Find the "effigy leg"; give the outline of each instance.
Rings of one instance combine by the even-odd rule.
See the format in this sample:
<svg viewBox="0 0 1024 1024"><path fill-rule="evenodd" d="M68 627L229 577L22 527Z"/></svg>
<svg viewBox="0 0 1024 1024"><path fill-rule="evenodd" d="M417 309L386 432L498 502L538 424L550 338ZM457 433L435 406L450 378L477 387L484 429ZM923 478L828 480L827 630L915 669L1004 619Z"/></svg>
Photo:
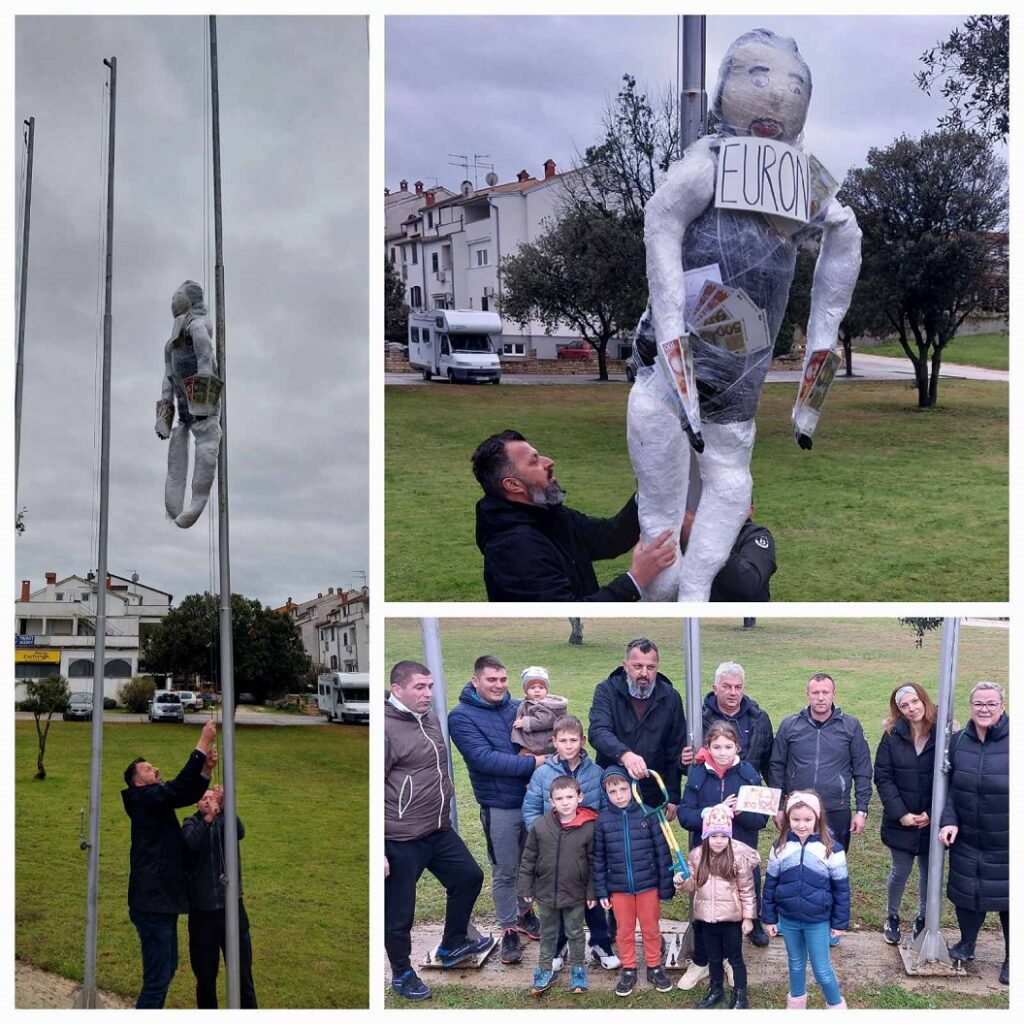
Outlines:
<svg viewBox="0 0 1024 1024"><path fill-rule="evenodd" d="M686 505L690 460L690 449L682 430L677 398L669 393L656 373L651 372L638 377L630 392L627 409L627 445L638 484L638 512L642 538L646 544L666 530L671 530L677 551ZM662 572L646 588L644 601L674 601L678 586L679 558Z"/></svg>
<svg viewBox="0 0 1024 1024"><path fill-rule="evenodd" d="M188 446L189 430L187 426L179 422L170 432L168 444L167 463L167 473L165 483L165 508L169 518L174 519L182 512L188 471Z"/></svg>
<svg viewBox="0 0 1024 1024"><path fill-rule="evenodd" d="M191 428L195 441L195 452L191 491L191 506L176 517L175 522L179 527L186 528L194 524L206 507L216 470L222 433L219 420L216 416L194 421Z"/></svg>
<svg viewBox="0 0 1024 1024"><path fill-rule="evenodd" d="M753 420L722 424L705 422L702 426L706 449L698 458L702 482L700 502L695 515L687 549L680 563L678 601L708 601L713 579L727 560L742 525L749 515L752 492L750 461L756 432Z"/></svg>

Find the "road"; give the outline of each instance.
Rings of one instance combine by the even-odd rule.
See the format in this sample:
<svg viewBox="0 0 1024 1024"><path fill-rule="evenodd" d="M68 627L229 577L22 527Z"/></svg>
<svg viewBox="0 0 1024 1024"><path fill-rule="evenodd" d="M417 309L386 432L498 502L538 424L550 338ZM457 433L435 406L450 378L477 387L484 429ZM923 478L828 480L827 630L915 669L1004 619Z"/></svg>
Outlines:
<svg viewBox="0 0 1024 1024"><path fill-rule="evenodd" d="M853 359L854 380L913 380L913 368L908 359L855 353ZM533 384L549 385L586 384L597 382L596 376L577 374L504 374L502 384L522 385ZM940 369L940 377L1008 382L1010 372L973 366L944 363ZM440 380L424 382L419 374L405 373L385 373L386 385L445 387L447 382ZM791 370L770 370L766 379L768 383L799 382L802 370L795 368ZM626 382L625 374L610 374L610 380L614 382ZM850 379L840 375L835 378L837 383Z"/></svg>
<svg viewBox="0 0 1024 1024"><path fill-rule="evenodd" d="M328 724L326 718L319 716L250 711L243 706L236 709L235 725L297 726L315 726ZM118 713L109 715L105 720L107 724L132 723L148 723L148 716L144 713L139 715ZM185 724L200 727L208 720L209 714L194 713L185 715ZM15 719L32 720L34 716L27 712L15 712Z"/></svg>

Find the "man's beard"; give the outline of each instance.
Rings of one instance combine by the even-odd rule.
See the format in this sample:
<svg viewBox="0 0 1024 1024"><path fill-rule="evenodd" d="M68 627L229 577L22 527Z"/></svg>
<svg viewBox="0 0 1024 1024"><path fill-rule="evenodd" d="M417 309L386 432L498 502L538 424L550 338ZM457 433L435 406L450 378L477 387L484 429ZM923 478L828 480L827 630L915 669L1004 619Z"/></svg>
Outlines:
<svg viewBox="0 0 1024 1024"><path fill-rule="evenodd" d="M564 501L565 493L555 480L551 480L545 488L527 485L529 498L534 505L544 507L556 507Z"/></svg>
<svg viewBox="0 0 1024 1024"><path fill-rule="evenodd" d="M635 682L627 676L628 691L631 696L636 699L647 699L651 694L654 688L655 680L651 679L644 682Z"/></svg>

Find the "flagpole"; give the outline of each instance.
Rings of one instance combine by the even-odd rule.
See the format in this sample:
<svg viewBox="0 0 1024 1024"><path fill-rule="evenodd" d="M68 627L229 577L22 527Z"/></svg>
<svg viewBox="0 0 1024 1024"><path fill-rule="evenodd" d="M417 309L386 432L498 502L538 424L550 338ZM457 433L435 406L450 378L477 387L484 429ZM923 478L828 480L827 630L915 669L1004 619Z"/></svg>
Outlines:
<svg viewBox="0 0 1024 1024"><path fill-rule="evenodd" d="M98 909L99 833L103 724L109 495L112 305L112 274L115 132L117 59L113 57L102 62L109 68L109 108L105 284L102 374L100 480L95 629L89 811L88 866L85 959L82 988L75 1005L79 1008L96 1008L99 1004L96 987Z"/></svg>
<svg viewBox="0 0 1024 1024"><path fill-rule="evenodd" d="M234 691L229 534L227 431L227 378L220 151L218 61L216 15L209 17L210 36L211 102L215 243L216 341L219 373L225 383L221 396L220 420L222 434L218 465L220 614L220 666L222 701L222 773L224 788L224 844L226 885L225 892L225 956L228 1009L240 1009L239 936L239 915L240 881L238 847L235 775Z"/></svg>
<svg viewBox="0 0 1024 1024"><path fill-rule="evenodd" d="M29 248L31 200L32 187L35 119L31 116L25 123L28 129L26 171L20 275L15 394L15 510L16 516L18 511L18 489L20 458L20 444L24 363L24 342L27 293L27 275Z"/></svg>

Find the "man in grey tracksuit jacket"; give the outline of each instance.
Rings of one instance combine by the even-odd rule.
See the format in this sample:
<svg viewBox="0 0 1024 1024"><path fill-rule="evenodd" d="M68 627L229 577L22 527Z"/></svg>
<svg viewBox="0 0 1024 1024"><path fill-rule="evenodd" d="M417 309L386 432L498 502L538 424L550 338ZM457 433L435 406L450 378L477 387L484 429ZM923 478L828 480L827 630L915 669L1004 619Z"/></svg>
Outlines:
<svg viewBox="0 0 1024 1024"><path fill-rule="evenodd" d="M453 785L448 769L447 749L436 714L430 708L429 672L415 663L398 663L424 669L409 675L410 685L392 683L391 694L384 706L385 740L385 945L395 979L410 971L411 929L414 922L416 887L423 870L430 870L447 892L445 926L440 949L453 950L466 946L470 914L483 884L483 873L450 822ZM425 702L418 696L412 684L426 676L428 683Z"/></svg>
<svg viewBox="0 0 1024 1024"><path fill-rule="evenodd" d="M775 737L770 762L770 785L782 790L783 797L794 790L814 789L819 795L833 834L844 850L848 850L850 834L858 834L863 830L870 802L872 769L869 749L860 721L835 705L835 683L828 674L818 673L807 683L808 706L783 720ZM851 816L850 799L852 791L855 795L856 814Z"/></svg>

